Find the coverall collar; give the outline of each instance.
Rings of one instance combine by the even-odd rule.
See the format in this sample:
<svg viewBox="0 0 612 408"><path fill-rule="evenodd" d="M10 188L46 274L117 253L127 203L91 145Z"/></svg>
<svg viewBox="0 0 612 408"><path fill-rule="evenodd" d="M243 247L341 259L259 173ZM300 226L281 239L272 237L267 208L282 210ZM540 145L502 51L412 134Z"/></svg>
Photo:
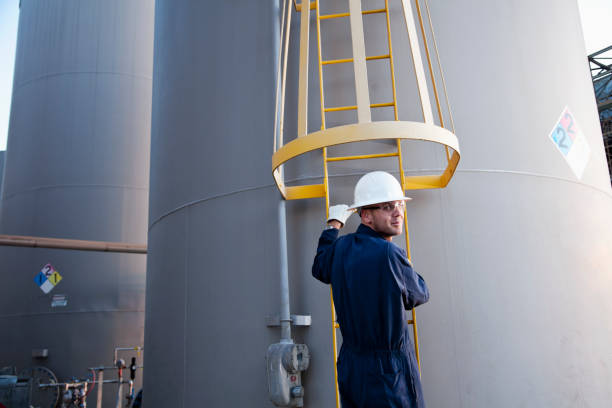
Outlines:
<svg viewBox="0 0 612 408"><path fill-rule="evenodd" d="M371 228L367 226L364 224L360 224L356 232L356 233L361 234L363 234L379 238L385 240L385 238L380 234Z"/></svg>

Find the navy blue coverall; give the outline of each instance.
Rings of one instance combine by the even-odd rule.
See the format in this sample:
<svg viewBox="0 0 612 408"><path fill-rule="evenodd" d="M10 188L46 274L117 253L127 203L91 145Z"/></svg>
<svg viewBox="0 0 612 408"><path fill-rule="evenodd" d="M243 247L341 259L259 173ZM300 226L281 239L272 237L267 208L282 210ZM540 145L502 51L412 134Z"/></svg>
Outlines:
<svg viewBox="0 0 612 408"><path fill-rule="evenodd" d="M313 276L324 283L332 285L334 303L343 341L337 364L339 389L343 408L420 408L425 406L418 370L404 310L409 310L427 301L430 296L424 279L413 270L404 251L362 223L355 233L338 238L339 229L325 229L320 237L312 271Z"/></svg>

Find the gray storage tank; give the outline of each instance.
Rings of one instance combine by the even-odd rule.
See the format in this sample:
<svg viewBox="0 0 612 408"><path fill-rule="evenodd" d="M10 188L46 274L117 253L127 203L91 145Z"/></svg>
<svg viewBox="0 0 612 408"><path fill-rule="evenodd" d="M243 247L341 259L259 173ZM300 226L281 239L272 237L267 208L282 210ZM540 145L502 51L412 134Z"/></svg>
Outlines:
<svg viewBox="0 0 612 408"><path fill-rule="evenodd" d="M408 210L414 264L429 283L432 299L418 311L422 375L428 407L605 406L612 398L608 384L612 361L607 345L612 325L605 317L612 311L612 200L576 4L573 0L532 2L525 0L505 4L476 0L454 4L438 2L430 4L462 152L460 167L446 190L416 191ZM279 8L275 2L180 2L157 0L147 289L145 403L153 407L183 407L272 406L267 397L264 357L268 344L278 342L279 330L266 327L265 316L279 313L277 207L279 197L270 174L274 109L275 66L278 50ZM324 204L321 199L288 203L291 312L312 315L312 327L294 329L295 342L308 344L311 352L310 369L304 374L306 407L335 407L328 289L309 274L317 239L324 223ZM567 105L591 151L578 177L550 137ZM349 202L357 174L375 166L371 162L332 178L337 190L334 202ZM320 176L320 156L312 154L287 171L296 182L310 182ZM399 24L401 13L392 1L393 24ZM309 130L319 129L319 117L309 117ZM338 12L347 10L347 2L331 2ZM295 115L288 111L287 128L295 125ZM354 216L345 228L352 231L359 221ZM290 64L290 78L296 79L295 66Z"/></svg>
<svg viewBox="0 0 612 408"><path fill-rule="evenodd" d="M6 234L146 244L154 3L148 0L126 2L117 0L51 1L22 0L21 5L12 104L0 218L0 233ZM21 368L38 364L50 367L60 378L88 376L87 367L112 364L114 347L143 345L145 255L64 250L0 247L2 285L0 289L0 366L15 365ZM33 279L48 262L63 276L56 287L46 295ZM32 359L33 350L48 349L48 359ZM52 305L52 295L64 295L67 303ZM116 375L106 372L107 379Z"/></svg>
<svg viewBox="0 0 612 408"><path fill-rule="evenodd" d="M4 171L4 167L6 156L6 151L0 151L0 191L1 193L3 178Z"/></svg>

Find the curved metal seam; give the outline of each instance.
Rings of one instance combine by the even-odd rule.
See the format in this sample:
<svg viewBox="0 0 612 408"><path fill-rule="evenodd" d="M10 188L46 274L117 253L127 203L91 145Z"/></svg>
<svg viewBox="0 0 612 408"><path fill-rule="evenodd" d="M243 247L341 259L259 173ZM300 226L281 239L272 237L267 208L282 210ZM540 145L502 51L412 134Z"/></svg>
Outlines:
<svg viewBox="0 0 612 408"><path fill-rule="evenodd" d="M459 170L456 170L456 172L467 173L489 173L510 174L543 178L553 179L555 180L567 182L589 188L600 192L612 198L612 191L606 191L596 186L578 181L557 176L543 174L541 173L535 173L519 171L509 170L483 169L463 169Z"/></svg>
<svg viewBox="0 0 612 408"><path fill-rule="evenodd" d="M592 189L612 198L612 193L599 188L595 186L560 177L542 174L507 170L481 169L456 169L455 173L477 172L488 173L503 173L527 176L531 176L554 179L561 181L569 182L575 184ZM275 187L275 184L266 184L227 192L191 201L175 208L158 217L155 221L151 222L149 226L149 230L162 219L182 209L210 200L244 192L273 187ZM309 176L287 180L287 182L291 182L322 179L322 176ZM329 175L328 177L332 178L362 175L363 173L354 172L335 175ZM436 171L443 171L443 169L422 169L418 170L406 171L409 173L420 173Z"/></svg>
<svg viewBox="0 0 612 408"><path fill-rule="evenodd" d="M596 186L557 176L535 173L510 170L482 169L456 169L454 173L491 173L510 174L524 176L528 176L551 179L575 184L594 190L612 198L612 191L607 191ZM437 172L441 172L445 169L439 168L432 168L428 169L423 169L405 170L405 173L414 174L419 174ZM295 178L287 181L287 183L300 182L311 180L317 180L322 179L322 176L312 176ZM349 172L340 174L329 175L329 178L352 177L363 175L363 172ZM390 173L398 173L392 171Z"/></svg>
<svg viewBox="0 0 612 408"><path fill-rule="evenodd" d="M6 195L2 200L7 200L13 197L18 195L36 191L49 189L70 188L86 188L90 187L99 188L110 188L123 189L140 190L149 191L149 187L138 187L123 185L107 185L99 184L101 185L83 184L76 184L72 185L58 185L40 186L18 191L19 192L13 192Z"/></svg>
<svg viewBox="0 0 612 408"><path fill-rule="evenodd" d="M553 179L560 181L568 182L590 188L598 191L612 198L612 191L607 191L595 186L577 181L561 177L539 173L535 173L509 170L485 169L457 169L454 173L493 173L512 174L526 176L530 176ZM432 168L430 169L423 169L405 170L405 173L418 174L424 173L441 172L445 169L441 168ZM337 174L328 176L331 178L363 176L363 172L349 172L347 173ZM322 176L308 176L306 177L295 178L287 181L289 183L301 181L322 179Z"/></svg>
<svg viewBox="0 0 612 408"><path fill-rule="evenodd" d="M142 313L146 311L143 309L104 309L102 310L95 310L73 311L42 312L38 313L20 313L12 314L0 315L0 319L5 318L11 318L34 317L38 316L61 315L79 314L92 313Z"/></svg>
<svg viewBox="0 0 612 408"><path fill-rule="evenodd" d="M142 75L110 71L70 71L68 72L61 72L46 74L33 78L27 80L18 84L14 89L17 90L25 86L30 84L47 78L59 76L70 75L81 75L85 74L87 75L98 74L105 75L126 76L134 78L144 79L152 81L152 77Z"/></svg>
<svg viewBox="0 0 612 408"><path fill-rule="evenodd" d="M220 198L244 192L267 188L276 186L273 184L265 184L267 185L262 185L245 188L223 193L191 201L181 205L165 213L160 216L154 221L149 224L148 232L150 231L154 225L160 221L164 218L174 213L187 208L213 199Z"/></svg>

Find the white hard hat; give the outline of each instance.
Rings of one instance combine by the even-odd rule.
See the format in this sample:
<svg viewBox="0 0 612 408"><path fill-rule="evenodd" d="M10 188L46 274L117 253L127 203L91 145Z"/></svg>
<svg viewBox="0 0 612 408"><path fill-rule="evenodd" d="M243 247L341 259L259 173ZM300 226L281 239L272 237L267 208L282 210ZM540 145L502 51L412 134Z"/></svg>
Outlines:
<svg viewBox="0 0 612 408"><path fill-rule="evenodd" d="M381 171L374 171L366 174L360 178L355 187L354 194L354 203L348 209L355 209L374 204L393 201L400 201L411 200L411 198L404 196L404 192L397 179L387 172Z"/></svg>

